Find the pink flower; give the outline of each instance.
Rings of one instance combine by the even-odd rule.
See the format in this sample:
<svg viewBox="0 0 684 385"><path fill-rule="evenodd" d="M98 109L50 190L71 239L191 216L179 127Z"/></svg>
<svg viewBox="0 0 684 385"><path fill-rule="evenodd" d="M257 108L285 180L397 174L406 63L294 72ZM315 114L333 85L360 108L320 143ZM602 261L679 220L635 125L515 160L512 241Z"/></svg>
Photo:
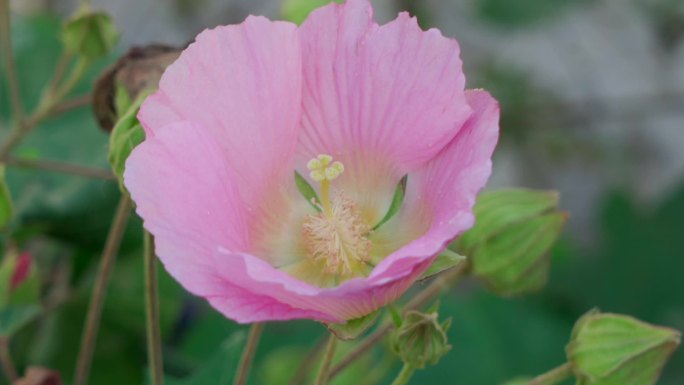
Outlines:
<svg viewBox="0 0 684 385"><path fill-rule="evenodd" d="M472 209L476 195L490 176L491 156L498 137L498 105L485 91L466 91L457 42L442 36L438 30L422 31L406 12L382 27L372 21L372 9L367 0L349 0L345 5L331 4L313 12L302 26L252 16L239 25L224 26L202 32L165 73L158 91L146 100L139 114L147 139L134 150L127 163L125 182L149 231L156 237L156 251L170 273L192 293L204 297L224 315L239 322L309 318L329 322L341 322L363 316L398 298L452 240L474 223ZM389 208L398 184L407 175L405 197L397 214L377 228ZM311 202L298 191L294 178L295 171L307 178L319 197Z"/></svg>

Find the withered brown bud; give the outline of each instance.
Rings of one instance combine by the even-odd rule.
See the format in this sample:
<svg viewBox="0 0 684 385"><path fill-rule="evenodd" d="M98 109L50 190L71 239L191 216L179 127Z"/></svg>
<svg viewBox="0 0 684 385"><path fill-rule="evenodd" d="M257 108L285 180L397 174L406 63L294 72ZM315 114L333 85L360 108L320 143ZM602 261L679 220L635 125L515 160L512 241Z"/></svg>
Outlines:
<svg viewBox="0 0 684 385"><path fill-rule="evenodd" d="M55 371L42 367L36 367L29 367L26 369L25 376L21 378L16 380L12 385L61 385L62 383L59 373Z"/></svg>
<svg viewBox="0 0 684 385"><path fill-rule="evenodd" d="M150 45L142 47L132 47L114 64L106 69L96 81L93 96L93 107L96 118L102 128L110 133L121 111L116 111L115 101L117 85L121 85L128 91L130 100L134 100L142 90L157 87L162 74L167 67L176 60L184 48L161 45Z"/></svg>

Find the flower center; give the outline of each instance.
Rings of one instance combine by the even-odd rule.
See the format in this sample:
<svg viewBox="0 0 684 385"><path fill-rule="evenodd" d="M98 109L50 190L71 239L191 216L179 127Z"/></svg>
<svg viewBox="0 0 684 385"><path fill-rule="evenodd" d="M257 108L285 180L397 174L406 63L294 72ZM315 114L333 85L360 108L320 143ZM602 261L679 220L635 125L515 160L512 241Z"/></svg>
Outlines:
<svg viewBox="0 0 684 385"><path fill-rule="evenodd" d="M365 265L369 261L372 242L367 238L372 229L361 216L354 201L339 191L330 199L330 182L338 177L345 170L341 162L332 162L332 157L328 155L320 155L307 163L312 179L320 183L320 202L315 203L321 207L322 212L314 215L309 215L303 225L303 232L308 255L313 260L324 264L326 273L343 276L350 276L362 271Z"/></svg>

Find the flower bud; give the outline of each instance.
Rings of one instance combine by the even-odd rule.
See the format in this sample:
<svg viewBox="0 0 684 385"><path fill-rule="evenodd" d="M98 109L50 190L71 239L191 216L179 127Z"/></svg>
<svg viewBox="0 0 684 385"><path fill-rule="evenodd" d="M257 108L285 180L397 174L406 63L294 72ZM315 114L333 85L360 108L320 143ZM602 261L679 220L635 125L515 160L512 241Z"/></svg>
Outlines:
<svg viewBox="0 0 684 385"><path fill-rule="evenodd" d="M28 278L32 263L31 255L27 252L23 252L19 257L14 268L14 271L11 277L10 282L10 292L12 292Z"/></svg>
<svg viewBox="0 0 684 385"><path fill-rule="evenodd" d="M451 345L449 345L446 333L450 326L451 322L451 318L440 324L438 321L438 314L436 311L428 313L423 313L416 311L409 311L405 315L401 325L391 333L391 346L393 350L401 359L405 363L417 369L422 369L428 364L435 365L439 360L443 356L451 349Z"/></svg>
<svg viewBox="0 0 684 385"><path fill-rule="evenodd" d="M113 49L117 42L119 35L111 18L106 12L95 12L87 5L79 8L73 17L63 25L61 38L66 49L71 52L81 56L86 59L96 59L105 56Z"/></svg>
<svg viewBox="0 0 684 385"><path fill-rule="evenodd" d="M465 233L451 248L470 259L472 274L482 280L495 292L501 295L515 295L533 291L543 287L547 280L549 265L547 253L558 237L568 216L557 209L559 197L556 192L540 191L521 189L507 189L481 194L474 209L476 220L475 226Z"/></svg>
<svg viewBox="0 0 684 385"><path fill-rule="evenodd" d="M124 96L129 102L134 100L144 91L150 89L157 89L160 78L166 68L178 58L183 47L176 47L161 45L146 45L148 46L132 47L111 66L104 70L95 84L93 94L93 110L99 124L105 131L110 132L121 115L125 113L129 106L117 100Z"/></svg>
<svg viewBox="0 0 684 385"><path fill-rule="evenodd" d="M675 330L648 324L628 316L598 312L593 310L578 320L573 330L571 340L566 349L568 358L573 367L579 385L628 384L650 385L655 384L663 367L671 353L675 350L680 341L680 333Z"/></svg>
<svg viewBox="0 0 684 385"><path fill-rule="evenodd" d="M50 369L36 366L32 366L27 368L24 377L17 379L14 383L14 385L61 385L62 383L59 373Z"/></svg>

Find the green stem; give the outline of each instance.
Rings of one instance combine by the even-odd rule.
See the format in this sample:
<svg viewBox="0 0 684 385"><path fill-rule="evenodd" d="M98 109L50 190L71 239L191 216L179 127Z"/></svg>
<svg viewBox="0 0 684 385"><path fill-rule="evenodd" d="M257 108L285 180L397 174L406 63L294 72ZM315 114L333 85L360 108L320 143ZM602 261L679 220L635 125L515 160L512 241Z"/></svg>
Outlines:
<svg viewBox="0 0 684 385"><path fill-rule="evenodd" d="M17 371L10 354L9 347L9 337L0 337L0 363L6 376L10 383L14 383L18 378Z"/></svg>
<svg viewBox="0 0 684 385"><path fill-rule="evenodd" d="M554 385L560 383L565 380L573 376L572 364L568 363L564 364L536 377L529 382L528 381L528 385Z"/></svg>
<svg viewBox="0 0 684 385"><path fill-rule="evenodd" d="M32 129L53 111L53 110L61 101L75 86L85 74L90 64L89 60L81 58L75 65L66 81L55 89L53 80L48 85L46 90L43 94L38 106L28 119L20 121L10 133L0 147L0 162L6 160L11 151L15 148ZM53 78L59 70L58 68Z"/></svg>
<svg viewBox="0 0 684 385"><path fill-rule="evenodd" d="M404 307L404 313L410 310L414 310L423 307L444 290L458 282L463 275L467 272L469 268L467 262L460 265L437 276L432 283L412 298ZM393 328L393 321L384 323L380 326L354 349L349 352L337 365L332 368L329 379L333 379L351 364L360 358L384 338L387 333Z"/></svg>
<svg viewBox="0 0 684 385"><path fill-rule="evenodd" d="M144 231L145 246L144 257L146 317L148 357L148 363L150 367L152 385L163 385L164 381L163 374L162 352L158 293L157 270L156 258L154 251L154 240L150 232Z"/></svg>
<svg viewBox="0 0 684 385"><path fill-rule="evenodd" d="M30 169L41 170L96 179L113 180L117 179L112 172L108 170L99 168L93 168L86 166L59 161L42 159L26 159L12 156L8 156L5 160L7 166L12 167Z"/></svg>
<svg viewBox="0 0 684 385"><path fill-rule="evenodd" d="M247 341L244 349L242 355L236 375L234 380L233 385L246 385L250 370L263 329L264 325L263 323L255 323L251 325Z"/></svg>
<svg viewBox="0 0 684 385"><path fill-rule="evenodd" d="M330 374L329 372L336 348L338 339L335 335L331 333L329 337L322 363L317 377L314 384L317 385L323 385L327 384Z"/></svg>
<svg viewBox="0 0 684 385"><path fill-rule="evenodd" d="M9 0L0 0L0 51L4 59L4 63L9 87L9 92L13 113L14 120L17 126L21 126L24 121L24 111L21 99L19 83L15 63L11 40L11 32L10 17Z"/></svg>
<svg viewBox="0 0 684 385"><path fill-rule="evenodd" d="M92 361L107 286L111 273L126 226L132 206L132 202L128 196L122 196L119 203L115 216L109 231L101 259L98 274L93 289L83 332L80 349L76 366L74 385L82 385L86 384Z"/></svg>
<svg viewBox="0 0 684 385"><path fill-rule="evenodd" d="M393 382L392 381L392 385L404 385L408 384L408 383L415 372L415 369L412 365L405 363L400 372Z"/></svg>

